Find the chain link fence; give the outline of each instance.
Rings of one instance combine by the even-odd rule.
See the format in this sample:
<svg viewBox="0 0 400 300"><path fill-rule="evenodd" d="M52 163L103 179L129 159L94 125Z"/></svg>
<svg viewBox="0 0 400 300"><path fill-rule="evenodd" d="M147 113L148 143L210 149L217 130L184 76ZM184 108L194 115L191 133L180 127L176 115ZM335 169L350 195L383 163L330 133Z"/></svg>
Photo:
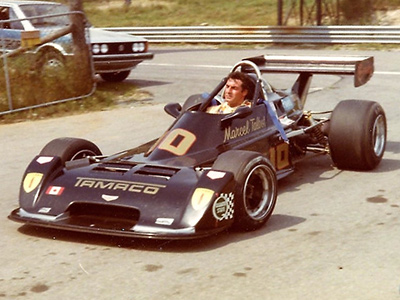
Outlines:
<svg viewBox="0 0 400 300"><path fill-rule="evenodd" d="M93 65L90 53L90 39L88 29L85 30L86 44L86 53L82 53L81 48L77 47L73 37L73 29L71 18L74 14L81 14L80 12L58 13L44 15L39 9L32 6L30 10L24 12L27 18L23 19L17 19L11 8L0 7L0 115L22 110L78 99L92 94L95 89Z"/></svg>

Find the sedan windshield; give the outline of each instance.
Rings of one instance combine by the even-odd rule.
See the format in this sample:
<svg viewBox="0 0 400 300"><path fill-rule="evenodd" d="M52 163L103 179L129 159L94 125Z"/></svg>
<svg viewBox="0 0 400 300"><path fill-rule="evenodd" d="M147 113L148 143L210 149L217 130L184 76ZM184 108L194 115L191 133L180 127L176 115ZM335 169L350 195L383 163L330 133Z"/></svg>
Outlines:
<svg viewBox="0 0 400 300"><path fill-rule="evenodd" d="M21 5L20 7L26 17L32 17L49 15L56 14L69 13L69 8L63 5L43 4L30 4L28 5ZM65 26L69 24L70 20L68 15L63 15L63 16L44 18L39 18L31 20L32 25L36 27L51 26Z"/></svg>

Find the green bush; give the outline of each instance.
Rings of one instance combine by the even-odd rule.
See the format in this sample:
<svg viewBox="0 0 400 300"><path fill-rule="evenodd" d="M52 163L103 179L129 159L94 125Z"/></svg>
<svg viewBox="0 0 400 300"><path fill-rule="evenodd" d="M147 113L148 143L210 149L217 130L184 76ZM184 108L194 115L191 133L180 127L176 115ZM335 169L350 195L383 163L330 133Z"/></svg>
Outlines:
<svg viewBox="0 0 400 300"><path fill-rule="evenodd" d="M373 1L371 0L356 0L358 1L350 0L340 0L340 8L344 18L344 22L350 24L356 23L361 25L362 24L368 24L371 20L374 12Z"/></svg>
<svg viewBox="0 0 400 300"><path fill-rule="evenodd" d="M394 9L400 6L400 0L375 0L373 4L374 4L374 9L377 10L381 10Z"/></svg>
<svg viewBox="0 0 400 300"><path fill-rule="evenodd" d="M55 68L54 70L46 68L46 66L39 66L34 55L30 53L26 53L13 58L9 58L7 62L8 78L9 83L13 109L27 107L75 97L80 97L88 94L92 90L93 82L92 74L86 66L83 70L80 66L85 65L80 61L76 63L74 55L65 58L61 67ZM0 68L0 111L8 110L8 101L6 86L6 80L3 66L1 63Z"/></svg>

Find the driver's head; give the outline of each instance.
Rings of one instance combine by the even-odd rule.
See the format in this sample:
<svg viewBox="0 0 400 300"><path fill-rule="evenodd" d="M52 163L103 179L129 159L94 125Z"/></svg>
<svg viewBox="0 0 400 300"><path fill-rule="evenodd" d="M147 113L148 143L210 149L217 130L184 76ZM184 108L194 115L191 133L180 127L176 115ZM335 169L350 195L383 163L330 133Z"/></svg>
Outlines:
<svg viewBox="0 0 400 300"><path fill-rule="evenodd" d="M238 71L231 73L228 77L226 85L225 84L224 98L230 107L236 107L242 104L246 97L250 96L250 92L253 88L253 83L251 79L250 79L248 75L242 72Z"/></svg>

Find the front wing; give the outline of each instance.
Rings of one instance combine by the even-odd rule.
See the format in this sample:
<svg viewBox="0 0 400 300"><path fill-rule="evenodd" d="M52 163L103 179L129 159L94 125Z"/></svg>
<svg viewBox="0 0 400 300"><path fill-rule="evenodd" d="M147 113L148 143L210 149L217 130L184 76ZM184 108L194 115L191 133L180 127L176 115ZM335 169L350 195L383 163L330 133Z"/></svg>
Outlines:
<svg viewBox="0 0 400 300"><path fill-rule="evenodd" d="M166 239L198 238L219 232L229 227L233 223L234 201L234 181L233 174L210 169L199 172L191 168L176 169L169 179L143 174L143 170L149 166L139 164L124 174L102 171L97 173L93 170L101 168L96 164L69 170L65 169L60 172L58 159L38 157L31 162L25 173L20 192L20 207L11 212L9 219L31 225L66 230L120 236L140 237ZM29 185L34 179L38 181L33 186ZM151 187L161 187L156 189Z"/></svg>
<svg viewBox="0 0 400 300"><path fill-rule="evenodd" d="M137 225L132 228L128 227L125 229L121 227L122 223L116 223L110 224L107 220L103 220L95 224L90 222L90 219L81 219L79 223L77 223L67 216L62 216L51 218L47 218L40 215L27 212L23 208L18 208L11 212L9 219L18 222L25 223L26 225L51 228L53 229L70 231L86 233L125 237L164 239L189 239L200 238L216 234L228 228L228 226L223 226L210 229L196 230L195 226L177 229L165 228L165 226L147 226ZM123 225L129 225L128 221Z"/></svg>

